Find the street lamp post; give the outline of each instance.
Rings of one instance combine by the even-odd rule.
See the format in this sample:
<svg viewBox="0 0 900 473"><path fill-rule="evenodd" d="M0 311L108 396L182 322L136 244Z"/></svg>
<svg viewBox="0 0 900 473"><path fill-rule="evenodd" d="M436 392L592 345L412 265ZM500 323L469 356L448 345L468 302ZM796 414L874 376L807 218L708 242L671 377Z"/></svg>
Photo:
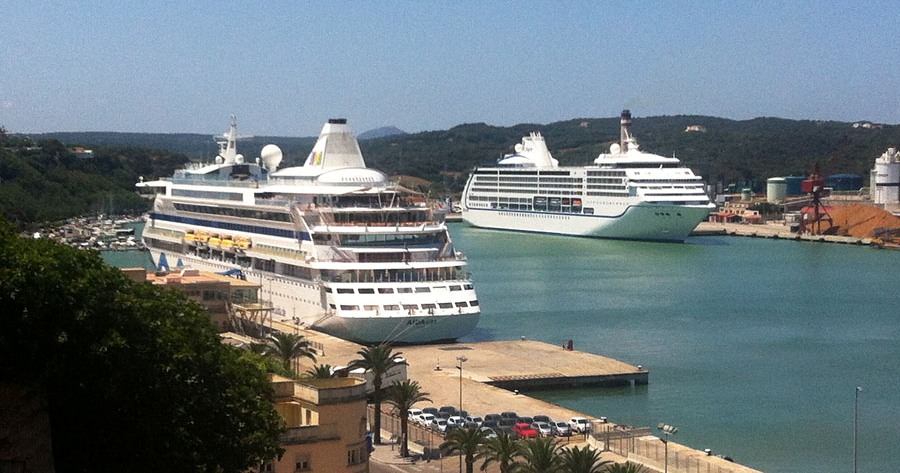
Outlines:
<svg viewBox="0 0 900 473"><path fill-rule="evenodd" d="M854 414L854 426L853 449L853 472L857 473L857 457L858 435L858 407L859 393L863 391L862 387L858 386L855 389Z"/></svg>
<svg viewBox="0 0 900 473"><path fill-rule="evenodd" d="M661 439L665 446L665 473L668 473L668 446L669 436L677 433L678 429L670 424L659 423L657 427L660 431L664 434L665 438Z"/></svg>
<svg viewBox="0 0 900 473"><path fill-rule="evenodd" d="M463 374L463 363L468 360L466 356L459 356L455 359L459 362L457 367L459 371L459 408L458 417L462 420L463 400L462 376ZM459 472L462 473L462 456L461 454L459 464Z"/></svg>

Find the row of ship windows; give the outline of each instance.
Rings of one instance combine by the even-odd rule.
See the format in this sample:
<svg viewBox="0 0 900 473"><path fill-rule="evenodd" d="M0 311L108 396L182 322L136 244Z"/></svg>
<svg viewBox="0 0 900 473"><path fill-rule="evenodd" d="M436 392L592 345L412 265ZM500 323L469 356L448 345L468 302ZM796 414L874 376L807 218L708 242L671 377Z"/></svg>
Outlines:
<svg viewBox="0 0 900 473"><path fill-rule="evenodd" d="M211 191L188 190L184 189L172 189L172 196L219 200L242 201L243 199L243 194L239 193L235 193Z"/></svg>
<svg viewBox="0 0 900 473"><path fill-rule="evenodd" d="M541 186L540 188L534 187L506 187L499 189L495 187L482 187L472 186L472 192L482 192L490 194L497 193L516 194L520 194L524 192L535 194L539 192L542 194L559 194L564 193L568 194L574 190L577 192L581 188L581 184L576 186Z"/></svg>
<svg viewBox="0 0 900 473"><path fill-rule="evenodd" d="M696 187L703 184L697 179L646 179L636 180L632 179L630 182L637 184L653 185L664 184L676 184L680 183L685 184L695 184L695 186L689 186L692 187Z"/></svg>
<svg viewBox="0 0 900 473"><path fill-rule="evenodd" d="M587 171L587 176L616 176L623 177L626 175L625 171Z"/></svg>
<svg viewBox="0 0 900 473"><path fill-rule="evenodd" d="M310 240L310 235L306 232L296 232L292 230L234 223L179 216L153 212L149 214L151 220L160 220L176 222L194 226L205 226L235 232L255 233L280 237L304 240Z"/></svg>
<svg viewBox="0 0 900 473"><path fill-rule="evenodd" d="M583 179L579 178L541 177L540 178L534 177L502 177L498 178L494 176L475 176L475 182L480 183L489 183L504 182L514 182L537 183L543 184L546 183L579 183Z"/></svg>
<svg viewBox="0 0 900 473"><path fill-rule="evenodd" d="M438 308L445 309L449 309L455 307L460 308L480 306L478 300L474 300L467 302L463 301L454 303L447 302L435 303L414 304L386 304L382 306L376 305L363 305L361 310L374 311L382 310L389 311L395 311L402 310L413 311L421 309L426 310L434 310ZM351 311L360 310L360 305L339 305L340 309L346 311ZM328 304L332 310L338 307L334 304Z"/></svg>
<svg viewBox="0 0 900 473"><path fill-rule="evenodd" d="M491 208L495 209L508 210L533 211L546 211L566 213L581 213L590 215L594 214L594 209L590 207L583 208L579 206L550 206L536 207L526 204L504 203L500 203L498 204L492 204Z"/></svg>
<svg viewBox="0 0 900 473"><path fill-rule="evenodd" d="M292 219L290 214L281 212L274 212L251 209L241 208L218 207L212 206L181 203L174 203L174 207L180 211L190 212L214 215L221 215L242 218L277 221L291 223Z"/></svg>
<svg viewBox="0 0 900 473"><path fill-rule="evenodd" d="M353 294L358 292L360 294L375 294L376 292L380 294L391 294L398 293L402 294L407 293L427 293L431 292L431 287L401 287L397 288L383 287L376 288L366 287L356 289L352 288L336 288L336 292L339 294ZM473 285L469 284L463 285L449 285L449 291L473 290ZM331 287L325 287L325 293L332 293L333 291Z"/></svg>

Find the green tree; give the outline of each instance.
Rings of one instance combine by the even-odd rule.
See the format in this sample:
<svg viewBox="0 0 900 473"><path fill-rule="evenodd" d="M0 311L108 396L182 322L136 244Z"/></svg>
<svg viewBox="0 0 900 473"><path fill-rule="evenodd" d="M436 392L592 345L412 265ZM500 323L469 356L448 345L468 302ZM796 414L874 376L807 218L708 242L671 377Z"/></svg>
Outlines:
<svg viewBox="0 0 900 473"><path fill-rule="evenodd" d="M315 365L311 368L306 371L305 374L307 377L315 379L326 379L334 377L333 368L330 364L321 364L319 365Z"/></svg>
<svg viewBox="0 0 900 473"><path fill-rule="evenodd" d="M483 460L481 467L482 471L486 470L490 464L497 463L500 473L512 473L519 465L517 460L521 455L521 446L518 441L506 432L500 431L495 438L486 439L479 451L477 458Z"/></svg>
<svg viewBox="0 0 900 473"><path fill-rule="evenodd" d="M8 442L20 445L32 443L32 438L52 438L52 462L61 470L77 472L120 470L124 464L132 471L196 471L239 472L275 457L279 451L277 444L283 423L272 404L272 389L264 373L243 357L241 351L222 344L205 310L175 291L164 291L145 283L132 283L119 271L105 265L96 253L80 251L45 240L20 239L5 222L0 225L0 349L0 406L14 413L20 404L39 418L18 417ZM37 401L25 402L16 393L32 394Z"/></svg>
<svg viewBox="0 0 900 473"><path fill-rule="evenodd" d="M526 441L522 447L522 462L523 466L522 471L529 473L555 473L563 471L562 466L561 448L553 438L534 438Z"/></svg>
<svg viewBox="0 0 900 473"><path fill-rule="evenodd" d="M295 378L299 370L293 366L295 361L299 364L298 358L310 358L314 363L316 359L315 352L303 335L280 332L276 332L270 334L267 340L268 354L275 357L280 360L285 370L291 372Z"/></svg>
<svg viewBox="0 0 900 473"><path fill-rule="evenodd" d="M440 445L440 449L447 454L458 454L462 455L466 466L466 473L473 473L475 458L485 440L485 433L479 429L453 429L446 437L444 442Z"/></svg>
<svg viewBox="0 0 900 473"><path fill-rule="evenodd" d="M400 453L401 457L405 457L409 455L408 444L408 433L409 411L416 403L423 402L430 402L429 393L422 391L419 382L408 380L395 381L387 388L386 401L395 406L399 414L401 430L401 438Z"/></svg>
<svg viewBox="0 0 900 473"><path fill-rule="evenodd" d="M607 461L602 461L600 452L586 444L582 449L577 446L569 448L563 448L561 452L562 464L564 471L571 473L600 473L606 470L603 468L611 462Z"/></svg>
<svg viewBox="0 0 900 473"><path fill-rule="evenodd" d="M351 369L361 368L371 373L373 377L373 402L375 413L373 425L373 437L374 443L381 444L381 413L382 385L384 376L393 368L406 363L400 358L401 352L395 353L389 345L383 344L378 345L367 347L357 352L360 358L352 360L347 366Z"/></svg>
<svg viewBox="0 0 900 473"><path fill-rule="evenodd" d="M624 463L615 463L607 465L603 471L605 473L644 473L648 471L648 469L642 465L637 464L629 462Z"/></svg>

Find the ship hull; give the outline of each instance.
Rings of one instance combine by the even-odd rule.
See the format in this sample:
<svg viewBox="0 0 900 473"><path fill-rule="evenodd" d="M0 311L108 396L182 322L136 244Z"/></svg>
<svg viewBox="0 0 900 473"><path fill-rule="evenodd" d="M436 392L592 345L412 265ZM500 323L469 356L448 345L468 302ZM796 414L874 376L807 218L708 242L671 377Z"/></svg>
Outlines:
<svg viewBox="0 0 900 473"><path fill-rule="evenodd" d="M321 300L319 283L292 278L269 272L248 269L220 261L201 258L191 255L160 251L151 249L150 253L154 264L159 268L161 259L172 269L183 267L219 273L240 268L249 281L260 281L261 299L270 302L274 308L272 317L287 323L294 323L295 319L303 326L340 338L363 344L374 344L386 342L392 344L423 344L453 341L472 332L480 319L480 311L446 315L426 315L422 314L397 316L386 315L349 317L336 314L329 315L317 301Z"/></svg>
<svg viewBox="0 0 900 473"><path fill-rule="evenodd" d="M506 210L500 209L483 209L463 208L463 220L476 227L494 229L599 238L672 242L683 242L700 222L706 220L713 206L682 206L647 204L629 206L621 215L610 216Z"/></svg>

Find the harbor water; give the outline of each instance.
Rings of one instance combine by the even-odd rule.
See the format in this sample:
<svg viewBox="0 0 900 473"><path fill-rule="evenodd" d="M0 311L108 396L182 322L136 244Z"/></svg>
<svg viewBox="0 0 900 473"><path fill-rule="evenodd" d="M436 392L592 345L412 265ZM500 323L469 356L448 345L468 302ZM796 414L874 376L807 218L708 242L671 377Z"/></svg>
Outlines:
<svg viewBox="0 0 900 473"><path fill-rule="evenodd" d="M660 421L680 428L672 440L699 449L709 448L748 466L767 472L853 471L854 415L858 415L858 472L900 471L900 390L894 385L900 378L900 300L897 281L900 253L859 246L722 236L689 238L685 245L601 240L482 230L455 223L450 226L455 245L467 255L483 312L478 329L463 341L505 340L523 337L561 345L571 338L576 348L649 368L650 385L630 388L561 390L526 393L597 417L635 426L656 426ZM106 260L117 266L148 266L147 253L104 253ZM856 386L864 388L855 403Z"/></svg>
<svg viewBox="0 0 900 473"><path fill-rule="evenodd" d="M697 449L709 448L748 466L769 472L853 471L854 413L858 414L857 462L860 472L900 471L900 458L896 454L900 430L900 308L897 274L900 253L858 246L731 237L691 237L684 245L587 239L483 230L457 224L451 230L455 245L466 252L484 314L471 340L530 338L561 345L572 338L575 348L641 365L650 370L650 385L632 388L567 390L525 393L592 415L635 426L654 426L662 422L680 428L673 440ZM862 387L856 409L856 386Z"/></svg>

